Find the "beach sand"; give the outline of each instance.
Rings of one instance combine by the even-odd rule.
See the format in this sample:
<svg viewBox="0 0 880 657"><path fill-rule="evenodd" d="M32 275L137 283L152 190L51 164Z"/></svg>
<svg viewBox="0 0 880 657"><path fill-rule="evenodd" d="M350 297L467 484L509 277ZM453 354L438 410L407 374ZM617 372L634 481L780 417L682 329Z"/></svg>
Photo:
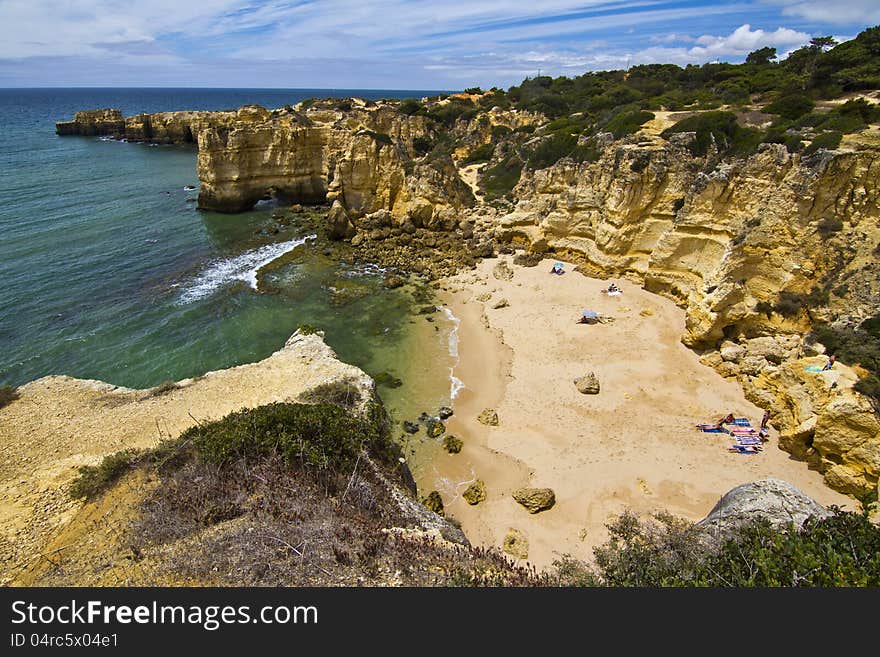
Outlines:
<svg viewBox="0 0 880 657"><path fill-rule="evenodd" d="M499 259L484 260L476 270L445 280L447 306L459 319L459 364L453 373L466 384L454 401L455 415L447 421L447 430L464 441L461 454L440 454L431 468L419 472L419 491L439 490L448 515L458 519L472 543L500 547L509 527L522 531L529 541L528 563L542 569L564 554L591 560L593 547L607 539L606 523L627 508L642 514L661 509L691 520L703 519L723 494L738 485L772 476L794 484L823 505L836 504L853 511L858 504L824 485L821 475L779 448L775 430L761 453L752 456L728 452L731 436L697 432L695 423L716 421L730 411L759 425L763 410L747 401L737 381L721 377L680 342L685 312L668 299L644 291L632 282L616 279L624 294L616 298L601 294L611 281L585 278L567 262L564 276L549 275L553 259L531 268L513 266L513 280L498 280L492 272ZM551 509L532 515L512 498L512 491L524 486L553 488L557 501ZM488 494L486 501L471 507L460 495L476 478L485 481ZM599 395L581 395L573 380L590 372L595 372L602 386ZM589 325L575 323L584 308L615 318L613 323ZM475 419L484 408L496 409L500 425L484 426ZM502 297L510 306L492 309Z"/></svg>

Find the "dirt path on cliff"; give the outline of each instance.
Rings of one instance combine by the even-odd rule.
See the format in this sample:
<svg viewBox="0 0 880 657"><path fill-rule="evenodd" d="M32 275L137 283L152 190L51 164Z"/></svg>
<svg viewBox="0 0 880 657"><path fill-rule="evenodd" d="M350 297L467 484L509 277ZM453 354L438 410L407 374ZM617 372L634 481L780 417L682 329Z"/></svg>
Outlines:
<svg viewBox="0 0 880 657"><path fill-rule="evenodd" d="M729 411L758 423L763 411L746 400L739 385L700 363L697 355L681 344L685 313L671 301L624 282L622 297L612 298L600 293L609 283L570 271L561 277L548 274L552 259L533 268L515 267L512 280L499 280L492 275L498 259L483 261L476 270L449 280L450 306L461 318L461 365L456 374L466 385L448 427L465 442L462 453L438 459L434 479L419 482L423 490L440 490L448 513L461 521L466 533L475 543L500 547L509 528L520 530L529 539L529 562L543 568L565 553L590 560L593 547L606 540L606 522L627 507L641 513L664 509L690 520L702 519L725 492L742 483L773 476L793 483L819 502L854 508L852 500L826 487L820 475L778 448L775 433L759 455L729 453L730 437L696 432L695 423L717 420ZM553 488L557 500L552 509L531 515L511 497L512 491L521 486ZM482 478L489 492L486 501L471 507L448 482L460 482ZM572 381L590 372L597 374L602 388L598 395L581 395ZM583 325L575 323L584 308L615 318L610 324ZM496 408L500 421L498 427L479 425L474 416L484 407ZM509 300L507 307L492 308L502 298Z"/></svg>
<svg viewBox="0 0 880 657"><path fill-rule="evenodd" d="M459 177L469 186L477 201L481 203L483 202L483 195L479 188L478 181L478 170L484 165L479 163L460 167L458 169Z"/></svg>

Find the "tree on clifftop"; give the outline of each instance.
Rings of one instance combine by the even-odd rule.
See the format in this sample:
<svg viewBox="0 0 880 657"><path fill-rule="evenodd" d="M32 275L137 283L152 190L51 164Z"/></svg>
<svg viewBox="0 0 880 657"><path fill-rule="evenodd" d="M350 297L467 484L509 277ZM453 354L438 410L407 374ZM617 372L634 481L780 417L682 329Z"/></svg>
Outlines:
<svg viewBox="0 0 880 657"><path fill-rule="evenodd" d="M748 54L745 63L756 65L769 65L777 56L775 47L763 47Z"/></svg>

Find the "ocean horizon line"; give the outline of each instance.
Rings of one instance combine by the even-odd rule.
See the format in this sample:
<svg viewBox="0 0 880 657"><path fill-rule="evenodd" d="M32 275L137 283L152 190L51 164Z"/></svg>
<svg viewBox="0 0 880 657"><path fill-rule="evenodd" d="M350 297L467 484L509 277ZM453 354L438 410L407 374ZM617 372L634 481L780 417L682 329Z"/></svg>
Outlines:
<svg viewBox="0 0 880 657"><path fill-rule="evenodd" d="M9 87L0 85L0 91L46 90L177 90L258 91L391 91L395 92L404 91L417 91L447 93L455 93L463 90L438 89L398 88L342 87L241 87L191 86L48 86L25 86Z"/></svg>

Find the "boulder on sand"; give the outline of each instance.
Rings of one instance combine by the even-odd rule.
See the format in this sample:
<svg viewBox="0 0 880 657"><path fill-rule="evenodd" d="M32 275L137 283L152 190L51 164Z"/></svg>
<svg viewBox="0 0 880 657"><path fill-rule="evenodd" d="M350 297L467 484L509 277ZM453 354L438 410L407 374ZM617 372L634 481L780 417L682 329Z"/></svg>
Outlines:
<svg viewBox="0 0 880 657"><path fill-rule="evenodd" d="M574 380L574 383L580 393L585 394L598 394L600 391L600 384L598 379L594 373L590 371L590 373Z"/></svg>
<svg viewBox="0 0 880 657"><path fill-rule="evenodd" d="M553 490L549 488L522 488L514 492L513 496L516 501L527 509L530 513L534 514L552 507L555 503L555 495Z"/></svg>
<svg viewBox="0 0 880 657"><path fill-rule="evenodd" d="M482 480L477 480L467 488L462 495L466 502L471 505L476 505L485 500L487 496L486 486Z"/></svg>

